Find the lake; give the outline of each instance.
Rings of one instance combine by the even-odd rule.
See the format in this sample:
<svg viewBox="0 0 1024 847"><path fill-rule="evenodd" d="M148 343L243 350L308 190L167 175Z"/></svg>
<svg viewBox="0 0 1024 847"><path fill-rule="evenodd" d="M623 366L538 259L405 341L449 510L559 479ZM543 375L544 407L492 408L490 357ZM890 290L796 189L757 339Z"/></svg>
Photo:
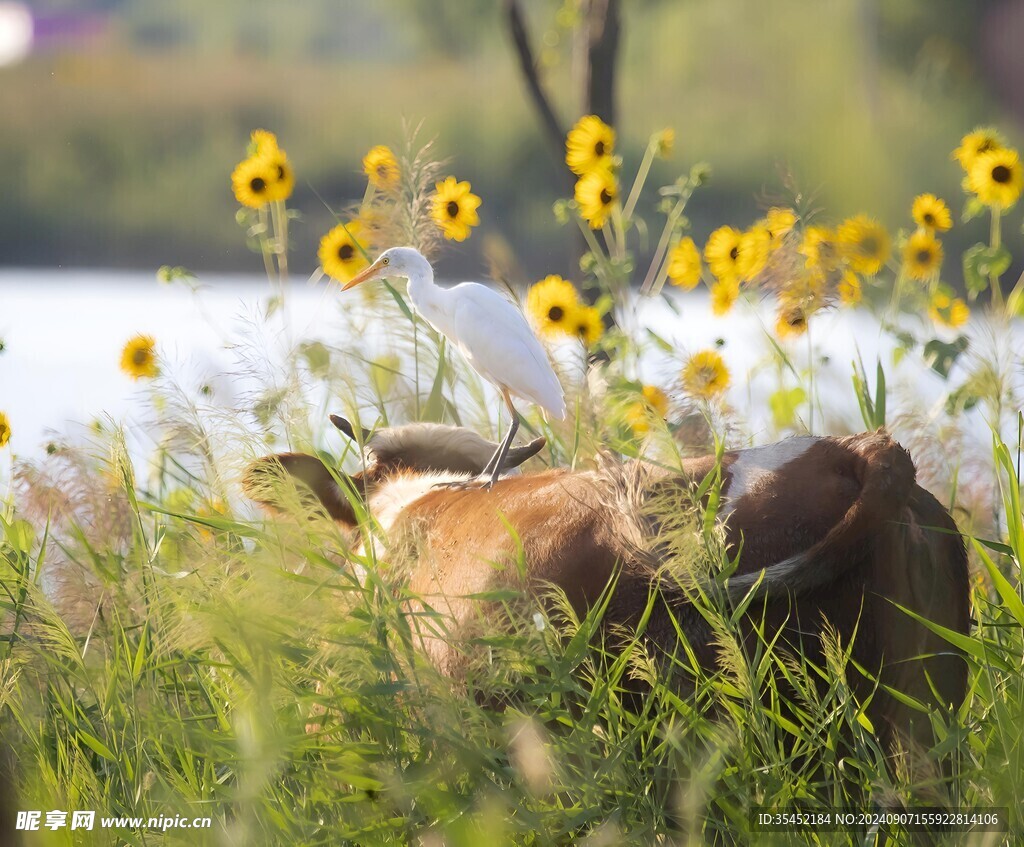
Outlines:
<svg viewBox="0 0 1024 847"><path fill-rule="evenodd" d="M273 292L264 276L201 275L202 290L197 296L183 286L161 284L153 273L59 269L0 269L0 336L6 348L0 356L0 408L10 416L13 433L11 445L0 456L0 480L9 475L11 455L22 458L40 457L55 434L66 434L105 416L136 428L144 425L139 415L145 389L119 370L120 352L127 338L139 332L155 336L164 368L183 381L203 375L217 382L232 403L232 385L241 380L233 348L252 332ZM772 319L768 308L740 307L726 318L713 318L704 292L684 294L672 292L678 315L661 300L644 301L637 310L637 325L654 331L683 351L695 351L725 338L724 353L734 376L729 400L745 413L748 438L755 443L768 437L767 391L777 383L761 323ZM850 367L859 349L872 374L877 353L889 347L872 318L863 312L829 312L815 321L815 348L830 361L819 370L819 390L831 419L857 429L859 418L850 384ZM330 345L343 330L342 309L353 307L361 300L360 292L341 293L337 286L293 280L288 297L292 339L319 339ZM943 383L921 366L909 361L899 368L898 378L918 392L926 404L939 395ZM680 360L653 352L642 364L643 379L668 386L676 379ZM806 362L806 345L802 339L794 345L794 357ZM288 344L281 344L280 355L287 355Z"/></svg>

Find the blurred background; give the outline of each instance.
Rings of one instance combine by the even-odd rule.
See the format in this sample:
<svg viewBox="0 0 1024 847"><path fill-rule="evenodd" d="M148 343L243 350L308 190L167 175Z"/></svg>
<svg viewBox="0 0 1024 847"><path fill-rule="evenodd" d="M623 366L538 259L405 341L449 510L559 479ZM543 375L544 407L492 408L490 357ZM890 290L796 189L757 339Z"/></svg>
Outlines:
<svg viewBox="0 0 1024 847"><path fill-rule="evenodd" d="M260 257L248 251L229 180L255 127L275 131L297 172L291 207L303 216L290 226L292 299L301 323L333 341L339 330L318 322L352 307L329 286L307 286L320 237L366 189L360 159L373 144L403 149L413 127L483 199L480 226L466 243L446 245L437 269L442 279L485 279L493 264L520 286L554 272L578 281L579 233L555 222L551 204L573 192L564 160L563 136L580 115L595 112L616 126L626 181L632 178L651 134L671 125L677 133L673 158L657 162L639 209L653 223L657 189L706 160L714 172L687 207L698 244L721 223L746 227L772 203L794 204L831 222L865 211L893 230L910 225L910 204L918 192L936 192L958 213L962 206L961 169L949 156L963 134L979 124L997 125L1018 148L1024 138L1024 0L432 0L291 0L0 0L0 410L12 420L11 456L39 453L70 424L133 415L146 391L117 368L121 347L136 332L154 336L170 377L204 387L237 370L228 353L272 297ZM756 359L758 328L708 318L706 291L688 294L686 317L665 327L682 350L734 340L728 355L738 375ZM961 251L988 234L985 221L978 219L947 234L944 280L961 288ZM820 336L836 346L827 352L846 368L855 347L871 360L869 330L837 323ZM204 295L195 301L184 287L158 285L154 272L164 264L196 272ZM1003 236L1014 255L1024 255L1022 234L1007 224Z"/></svg>
<svg viewBox="0 0 1024 847"><path fill-rule="evenodd" d="M236 223L228 176L256 126L276 131L297 170L292 266L301 273L314 270L317 239L332 224L331 212L362 196L361 155L375 143L402 148L407 126L418 125L451 160L450 169L483 197L481 235L445 253L443 275L484 273L481 253L505 238L529 276L570 271L572 232L553 222L551 203L572 191L562 162L533 106L513 43L506 0L379 0L375 2L231 0L0 0L0 265L154 269L166 263L201 271L259 272ZM698 242L718 223L749 224L767 203L801 193L833 218L865 210L893 228L907 224L914 194L931 190L961 208L960 170L948 157L961 135L979 122L998 124L1019 145L1024 117L1024 0L621 0L612 105L629 174L652 132L671 125L678 132L674 159L658 164L662 185L701 159L713 165L713 179L690 206ZM584 110L579 0L524 0L519 6L535 68L557 124L566 130ZM946 250L952 256L976 239L953 231Z"/></svg>

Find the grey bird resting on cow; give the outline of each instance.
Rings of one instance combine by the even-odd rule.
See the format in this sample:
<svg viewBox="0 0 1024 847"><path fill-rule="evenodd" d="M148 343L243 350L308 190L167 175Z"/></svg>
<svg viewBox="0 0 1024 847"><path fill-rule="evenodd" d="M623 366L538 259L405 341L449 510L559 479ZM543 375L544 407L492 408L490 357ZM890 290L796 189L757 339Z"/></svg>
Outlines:
<svg viewBox="0 0 1024 847"><path fill-rule="evenodd" d="M524 588L543 601L547 587L556 585L580 616L600 600L611 581L615 581L601 625L608 631L637 628L654 585L666 600L652 608L642 639L657 654L674 655L679 636L665 608L675 612L698 662L708 670L717 666L719 646L706 621L693 609L692 594L661 573L657 540L665 514L648 508L654 499L680 510L693 507L693 490L720 466L722 504L718 514L728 551L742 551L737 570L726 582L726 596L735 603L758 597L741 620L744 641L752 650L761 638L778 637L778 644L824 667L822 634L830 628L851 651L851 684L882 740L932 744L930 722L906 698L942 710L958 706L965 694L967 666L960 652L898 608L896 604L958 633L969 630L968 577L964 544L949 513L917 483L911 457L883 431L839 438L802 437L751 449L683 461L677 472L636 461L589 471L552 470L501 479L491 490L434 490L433 482L471 475L486 450L457 428L416 425L375 433L369 442L367 470L341 480L387 530L389 549L404 558L394 575L406 581L411 598L436 597L447 618L443 633L429 624L430 616L412 615L425 654L444 672L456 678L464 675L468 640L486 613L477 598L497 589ZM335 477L298 474L320 460L288 454L261 459L249 479L285 474L306 485L343 528L358 533L356 516ZM272 489L249 487L253 497L273 506ZM525 564L525 574L508 564L519 556ZM410 611L423 611L422 601L411 599Z"/></svg>

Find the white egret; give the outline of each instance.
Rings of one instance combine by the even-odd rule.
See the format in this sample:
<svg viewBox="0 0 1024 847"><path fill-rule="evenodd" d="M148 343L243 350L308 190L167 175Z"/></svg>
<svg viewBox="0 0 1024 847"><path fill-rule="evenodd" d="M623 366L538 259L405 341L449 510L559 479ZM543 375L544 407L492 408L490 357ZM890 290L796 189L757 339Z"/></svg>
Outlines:
<svg viewBox="0 0 1024 847"><path fill-rule="evenodd" d="M481 478L486 478L485 485L489 488L497 479L519 425L518 415L511 394L540 406L557 419L565 419L566 407L563 391L543 348L521 311L499 293L479 283L465 282L447 289L435 285L432 266L419 251L410 247L395 247L383 252L373 264L343 286L343 291L370 280L397 277L407 277L409 299L417 312L435 329L460 349L474 370L497 387L503 397L511 415L511 424L507 434L484 469Z"/></svg>

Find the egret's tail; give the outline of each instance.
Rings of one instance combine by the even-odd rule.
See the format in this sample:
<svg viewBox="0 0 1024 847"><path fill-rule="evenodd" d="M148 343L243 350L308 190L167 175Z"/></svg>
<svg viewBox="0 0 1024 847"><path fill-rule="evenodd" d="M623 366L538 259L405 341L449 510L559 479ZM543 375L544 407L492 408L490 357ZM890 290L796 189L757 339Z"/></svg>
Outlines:
<svg viewBox="0 0 1024 847"><path fill-rule="evenodd" d="M545 408L554 419L561 420L565 420L567 413L567 406L563 395L559 396L557 405L545 406Z"/></svg>

